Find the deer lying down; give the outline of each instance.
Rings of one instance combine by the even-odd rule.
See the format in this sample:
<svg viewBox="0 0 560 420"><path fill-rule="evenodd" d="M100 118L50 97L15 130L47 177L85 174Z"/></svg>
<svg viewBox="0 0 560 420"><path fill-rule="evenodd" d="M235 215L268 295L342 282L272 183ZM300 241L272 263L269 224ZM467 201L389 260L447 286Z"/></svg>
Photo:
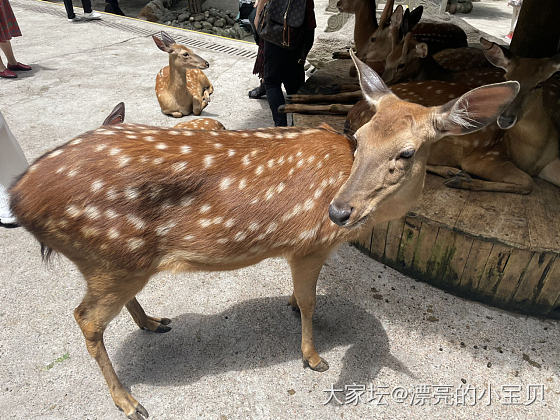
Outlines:
<svg viewBox="0 0 560 420"><path fill-rule="evenodd" d="M139 327L155 332L168 332L170 319L148 316L135 297L153 275L161 271L231 270L251 265L269 257L284 256L291 266L294 290L289 303L301 311L302 335L301 348L304 362L314 370L325 371L329 365L318 354L313 343L312 318L315 307L317 279L325 258L342 242L355 239L370 224L403 216L422 193L427 158L432 144L447 134L466 134L492 123L517 94L518 83L509 82L478 88L443 106L427 108L397 99L374 71L354 57L365 98L378 110L374 117L355 134L355 142L324 125L318 128L274 128L259 130L214 131L169 129L136 124L107 125L85 133L40 157L11 189L11 207L19 222L41 242L44 258L57 251L74 262L88 283L84 298L73 314L83 333L88 351L96 360L106 380L114 402L131 419L145 419L148 411L121 385L104 346L103 333L109 323L125 306Z"/></svg>
<svg viewBox="0 0 560 420"><path fill-rule="evenodd" d="M161 39L154 35L152 37L159 49L169 54L169 65L162 68L156 77L155 89L157 98L163 113L179 118L183 116L192 114L199 115L207 105L213 92L213 86L201 69L209 68L209 63L194 53L184 45L178 44L166 33L161 31Z"/></svg>

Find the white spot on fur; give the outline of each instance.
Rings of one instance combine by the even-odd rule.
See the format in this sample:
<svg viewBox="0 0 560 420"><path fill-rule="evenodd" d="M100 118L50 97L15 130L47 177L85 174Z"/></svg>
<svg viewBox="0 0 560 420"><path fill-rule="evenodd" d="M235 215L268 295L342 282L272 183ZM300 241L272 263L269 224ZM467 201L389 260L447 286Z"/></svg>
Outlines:
<svg viewBox="0 0 560 420"><path fill-rule="evenodd" d="M205 204L200 208L200 213L203 214L207 213L211 209L211 205Z"/></svg>
<svg viewBox="0 0 560 420"><path fill-rule="evenodd" d="M244 189L247 183L247 182L245 178L243 178L239 183L239 190Z"/></svg>
<svg viewBox="0 0 560 420"><path fill-rule="evenodd" d="M254 222L253 222L248 226L248 230L251 232L255 232L261 226L258 223Z"/></svg>
<svg viewBox="0 0 560 420"><path fill-rule="evenodd" d="M234 241L239 242L243 240L247 237L247 233L241 231L237 233L236 234L234 237Z"/></svg>
<svg viewBox="0 0 560 420"><path fill-rule="evenodd" d="M120 235L117 229L113 227L108 231L107 236L111 239L115 239L119 237Z"/></svg>
<svg viewBox="0 0 560 420"><path fill-rule="evenodd" d="M65 166L62 166L58 168L55 172L58 174L62 173L66 168Z"/></svg>
<svg viewBox="0 0 560 420"><path fill-rule="evenodd" d="M270 187L265 194L265 198L267 201L269 200L273 197L274 193L274 187Z"/></svg>
<svg viewBox="0 0 560 420"><path fill-rule="evenodd" d="M204 158L204 166L205 168L209 168L213 164L214 160L214 156L212 155L206 155Z"/></svg>
<svg viewBox="0 0 560 420"><path fill-rule="evenodd" d="M113 156L121 152L121 149L114 147L109 150L109 155Z"/></svg>
<svg viewBox="0 0 560 420"><path fill-rule="evenodd" d="M145 136L144 139L146 141L151 142L155 141L155 138L152 136Z"/></svg>
<svg viewBox="0 0 560 420"><path fill-rule="evenodd" d="M270 139L274 137L274 135L267 133L259 132L257 132L254 134L256 137Z"/></svg>
<svg viewBox="0 0 560 420"><path fill-rule="evenodd" d="M242 159L242 162L244 166L248 166L250 163L250 161L249 154L245 155Z"/></svg>
<svg viewBox="0 0 560 420"><path fill-rule="evenodd" d="M161 157L157 157L159 158L155 158L153 161L154 164L158 165L164 162L164 159Z"/></svg>
<svg viewBox="0 0 560 420"><path fill-rule="evenodd" d="M164 143L158 143L155 147L160 150L164 150L168 148L168 146Z"/></svg>
<svg viewBox="0 0 560 420"><path fill-rule="evenodd" d="M100 190L103 187L104 183L104 182L98 179L99 180L94 181L91 186L91 190L92 192L96 192Z"/></svg>
<svg viewBox="0 0 560 420"><path fill-rule="evenodd" d="M135 135L126 135L126 138L131 139L137 139L137 136Z"/></svg>
<svg viewBox="0 0 560 420"><path fill-rule="evenodd" d="M223 145L219 143L215 143L214 146L217 149L219 149L223 147ZM216 133L217 136L218 134L217 132L213 132L211 133Z"/></svg>
<svg viewBox="0 0 560 420"><path fill-rule="evenodd" d="M179 135L180 133L180 132L175 130L171 130L167 132L171 135Z"/></svg>
<svg viewBox="0 0 560 420"><path fill-rule="evenodd" d="M220 188L221 190L225 190L228 189L232 182L232 179L228 177L226 177L222 179L220 183Z"/></svg>
<svg viewBox="0 0 560 420"><path fill-rule="evenodd" d="M306 200L303 205L303 210L307 211L311 210L314 206L315 204L313 200L314 199L308 199Z"/></svg>
<svg viewBox="0 0 560 420"><path fill-rule="evenodd" d="M115 211L111 209L106 209L104 213L107 218L112 219L116 218L118 215Z"/></svg>
<svg viewBox="0 0 560 420"><path fill-rule="evenodd" d="M235 219L231 218L227 220L224 224L225 227L230 228L235 224Z"/></svg>
<svg viewBox="0 0 560 420"><path fill-rule="evenodd" d="M263 172L264 168L262 165L260 165L256 168L255 173L257 175L259 175Z"/></svg>
<svg viewBox="0 0 560 420"><path fill-rule="evenodd" d="M190 197L185 197L187 198L183 198L180 202L180 205L184 207L190 206L194 201L194 198Z"/></svg>
<svg viewBox="0 0 560 420"><path fill-rule="evenodd" d="M236 153L236 151L232 149L228 149L228 157L231 157L235 155Z"/></svg>
<svg viewBox="0 0 560 420"><path fill-rule="evenodd" d="M184 236L184 239L188 241L190 241L194 239L194 236L192 235L188 235Z"/></svg>
<svg viewBox="0 0 560 420"><path fill-rule="evenodd" d="M48 155L47 158L52 158L57 156L61 154L62 154L63 150L61 149L57 149L59 150L56 150Z"/></svg>
<svg viewBox="0 0 560 420"><path fill-rule="evenodd" d="M119 164L118 166L121 168L125 166L130 162L131 158L127 156L119 156L118 160Z"/></svg>
<svg viewBox="0 0 560 420"><path fill-rule="evenodd" d="M139 194L138 190L132 187L128 187L124 189L124 194L128 199L133 200L137 198L138 198Z"/></svg>
<svg viewBox="0 0 560 420"><path fill-rule="evenodd" d="M71 177L71 178L76 176L78 172L77 169L73 169L71 170L67 173L68 178L69 177Z"/></svg>
<svg viewBox="0 0 560 420"><path fill-rule="evenodd" d="M71 205L66 208L65 213L69 215L70 217L75 218L81 215L82 211L81 209L78 209L75 205Z"/></svg>
<svg viewBox="0 0 560 420"><path fill-rule="evenodd" d="M291 132L293 133L288 133L283 136L287 139L294 139L298 137L299 137L300 133L296 132Z"/></svg>
<svg viewBox="0 0 560 420"><path fill-rule="evenodd" d="M76 139L70 142L69 144L72 145L77 145L81 143L82 141L82 139L80 138L76 138Z"/></svg>
<svg viewBox="0 0 560 420"><path fill-rule="evenodd" d="M143 229L145 226L145 222L141 219L136 216L132 215L127 215L126 218L136 229Z"/></svg>
<svg viewBox="0 0 560 420"><path fill-rule="evenodd" d="M211 225L212 223L210 219L200 219L199 224L204 228L205 228Z"/></svg>
<svg viewBox="0 0 560 420"><path fill-rule="evenodd" d="M288 174L290 175L288 176L292 176L294 174L295 170L295 168L291 168Z"/></svg>
<svg viewBox="0 0 560 420"><path fill-rule="evenodd" d="M132 239L128 239L127 242L129 249L133 251L139 248L140 247L144 244L144 240L139 238L130 238Z"/></svg>
<svg viewBox="0 0 560 420"><path fill-rule="evenodd" d="M281 165L284 163L284 156L281 156L281 157L277 159L277 163Z"/></svg>
<svg viewBox="0 0 560 420"><path fill-rule="evenodd" d="M274 166L274 162L275 160L274 159L270 159L267 163L267 165L270 169L271 168Z"/></svg>
<svg viewBox="0 0 560 420"><path fill-rule="evenodd" d="M91 219L95 219L99 218L100 214L100 213L96 206L93 206L89 205L85 207L85 211L84 213L86 217Z"/></svg>
<svg viewBox="0 0 560 420"><path fill-rule="evenodd" d="M191 152L191 147L188 145L184 145L180 147L180 151L182 154L186 154Z"/></svg>
<svg viewBox="0 0 560 420"><path fill-rule="evenodd" d="M296 167L299 168L303 165L304 161L305 160L301 159L297 162Z"/></svg>
<svg viewBox="0 0 560 420"><path fill-rule="evenodd" d="M217 238L217 243L222 244L224 244L228 242L229 241L225 238L219 238L218 240Z"/></svg>
<svg viewBox="0 0 560 420"><path fill-rule="evenodd" d="M285 184L282 182L277 185L276 190L277 193L281 193L284 189L285 188Z"/></svg>

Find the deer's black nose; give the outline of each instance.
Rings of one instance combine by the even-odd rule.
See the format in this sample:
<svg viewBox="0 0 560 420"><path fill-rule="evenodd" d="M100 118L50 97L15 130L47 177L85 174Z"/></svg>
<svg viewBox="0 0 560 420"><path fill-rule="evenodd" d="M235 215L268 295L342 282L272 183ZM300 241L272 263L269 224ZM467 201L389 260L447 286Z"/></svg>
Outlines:
<svg viewBox="0 0 560 420"><path fill-rule="evenodd" d="M353 208L348 205L339 206L335 203L331 203L329 207L329 216L331 220L335 223L340 226L344 226L348 221L353 210Z"/></svg>
<svg viewBox="0 0 560 420"><path fill-rule="evenodd" d="M209 64L206 60L205 63L205 68L209 68Z"/></svg>

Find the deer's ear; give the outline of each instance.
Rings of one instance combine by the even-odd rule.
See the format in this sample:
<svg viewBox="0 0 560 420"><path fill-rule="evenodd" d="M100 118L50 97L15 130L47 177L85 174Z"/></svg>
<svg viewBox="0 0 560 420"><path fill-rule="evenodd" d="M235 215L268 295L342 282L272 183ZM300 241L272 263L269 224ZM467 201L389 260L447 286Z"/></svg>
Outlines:
<svg viewBox="0 0 560 420"><path fill-rule="evenodd" d="M383 11L380 17L379 23L379 27L383 28L388 26L390 24L390 20L393 13L394 0L387 0Z"/></svg>
<svg viewBox="0 0 560 420"><path fill-rule="evenodd" d="M420 5L410 12L409 18L408 21L408 30L411 30L417 25L421 18L423 11L423 6Z"/></svg>
<svg viewBox="0 0 560 420"><path fill-rule="evenodd" d="M164 31L161 31L161 38L167 47L170 47L171 45L176 43L174 39L168 34Z"/></svg>
<svg viewBox="0 0 560 420"><path fill-rule="evenodd" d="M360 86L365 99L370 104L376 107L383 96L393 94L383 81L381 77L373 70L359 59L356 56L354 52L350 49L350 54L358 72Z"/></svg>
<svg viewBox="0 0 560 420"><path fill-rule="evenodd" d="M425 58L428 54L428 47L426 43L417 43L415 47L415 53L417 57L421 58Z"/></svg>
<svg viewBox="0 0 560 420"><path fill-rule="evenodd" d="M111 125L120 124L124 122L125 112L125 106L123 102L118 103L109 115L104 121L102 125Z"/></svg>
<svg viewBox="0 0 560 420"><path fill-rule="evenodd" d="M497 67L507 71L510 61L508 57L506 57L504 50L494 42L491 42L481 37L480 42L483 48L483 52L488 61L493 65Z"/></svg>
<svg viewBox="0 0 560 420"><path fill-rule="evenodd" d="M152 35L152 37L155 43L159 49L167 53L171 53L171 49L165 45L165 43L159 38L155 35Z"/></svg>
<svg viewBox="0 0 560 420"><path fill-rule="evenodd" d="M515 81L506 82L483 86L470 91L464 94L459 98L441 106L435 108L434 126L436 130L438 138L448 135L461 135L468 134L483 128L488 125L496 121L497 118L514 99L519 91L520 87L519 83Z"/></svg>
<svg viewBox="0 0 560 420"><path fill-rule="evenodd" d="M400 28L403 22L403 20L404 14L402 5L398 5L394 12L393 13L390 18L390 26L393 27Z"/></svg>

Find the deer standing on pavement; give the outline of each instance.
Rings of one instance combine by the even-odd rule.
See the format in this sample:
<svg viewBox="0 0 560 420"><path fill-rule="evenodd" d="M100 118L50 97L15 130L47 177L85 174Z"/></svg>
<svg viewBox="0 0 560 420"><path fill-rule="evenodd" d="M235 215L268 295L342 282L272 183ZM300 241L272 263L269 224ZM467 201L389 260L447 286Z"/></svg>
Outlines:
<svg viewBox="0 0 560 420"><path fill-rule="evenodd" d="M201 69L209 68L209 63L194 53L184 45L178 44L166 33L162 31L161 39L154 35L153 39L159 49L169 54L169 65L162 68L156 77L155 92L162 112L177 118L190 114L199 115L207 105L213 92L213 86Z"/></svg>
<svg viewBox="0 0 560 420"><path fill-rule="evenodd" d="M135 297L153 275L161 271L206 271L239 269L273 256L285 256L291 267L294 290L289 303L301 313L302 334L301 347L304 362L313 370L325 372L329 364L318 355L313 342L312 318L315 307L317 279L325 258L342 242L355 239L372 224L400 217L418 200L423 188L426 163L431 145L447 134L467 134L493 122L519 91L517 82L507 82L478 88L445 105L428 108L398 99L372 70L353 55L364 96L377 111L374 117L357 131L352 141L324 125L318 128L274 128L258 130L215 131L170 129L134 124L108 125L85 133L39 158L10 190L12 210L19 222L41 242L44 257L48 258L52 251L61 253L74 262L88 283L84 298L73 314L85 337L87 349L101 369L114 402L130 419L141 420L148 416L146 409L121 385L104 346L103 333L109 323L125 306L139 327L154 332L168 332L170 319L148 316Z"/></svg>

